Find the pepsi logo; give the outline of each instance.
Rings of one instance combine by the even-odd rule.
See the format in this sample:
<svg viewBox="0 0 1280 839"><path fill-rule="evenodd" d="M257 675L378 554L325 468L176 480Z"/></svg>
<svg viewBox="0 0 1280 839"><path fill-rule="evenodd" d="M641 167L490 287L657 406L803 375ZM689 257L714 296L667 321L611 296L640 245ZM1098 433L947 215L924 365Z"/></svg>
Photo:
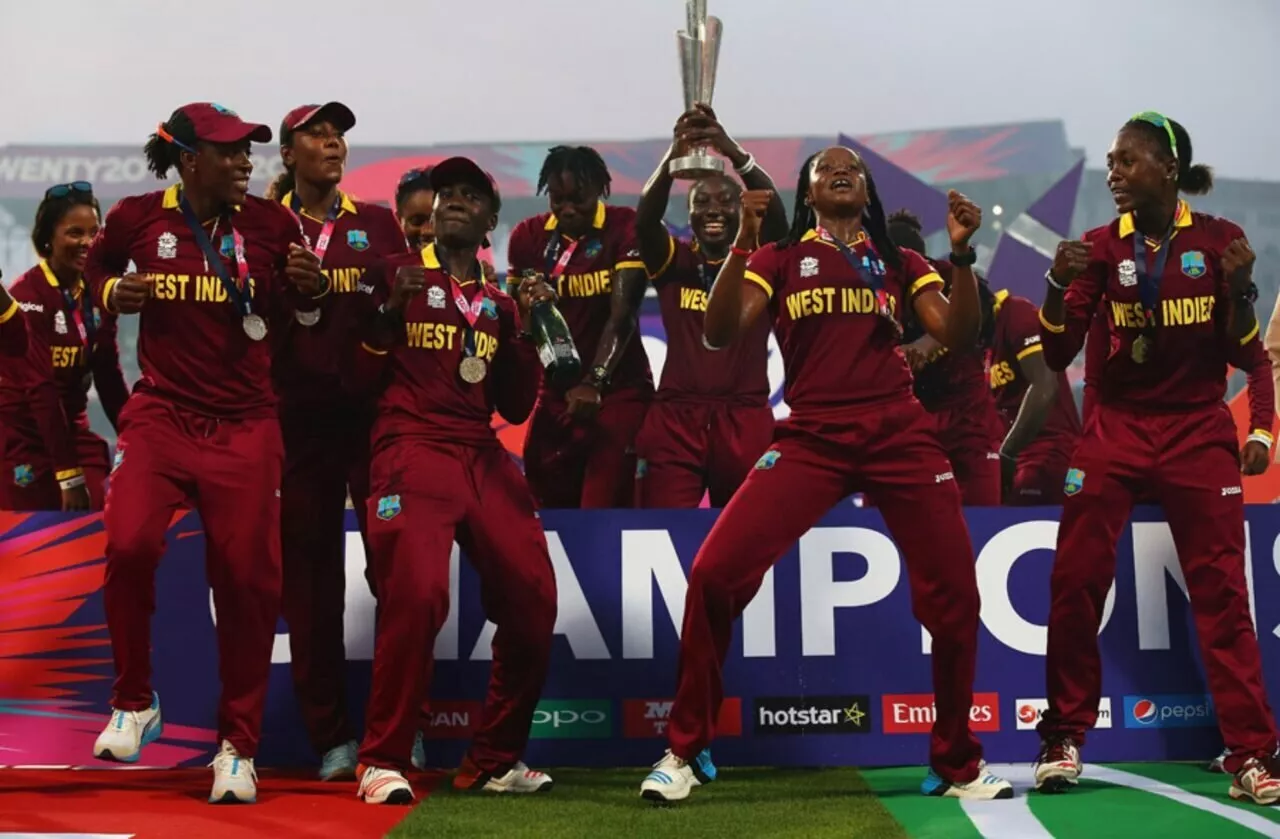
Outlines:
<svg viewBox="0 0 1280 839"><path fill-rule="evenodd" d="M1154 721L1159 713L1156 704L1150 700L1145 698L1138 700L1133 704L1131 714L1134 721L1143 724L1148 724Z"/></svg>

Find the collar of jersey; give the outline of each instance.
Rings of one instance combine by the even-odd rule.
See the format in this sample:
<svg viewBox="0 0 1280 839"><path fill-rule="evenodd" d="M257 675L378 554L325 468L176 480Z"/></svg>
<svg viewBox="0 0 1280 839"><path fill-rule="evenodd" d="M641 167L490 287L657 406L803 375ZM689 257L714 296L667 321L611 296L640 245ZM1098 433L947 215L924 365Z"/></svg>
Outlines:
<svg viewBox="0 0 1280 839"><path fill-rule="evenodd" d="M604 228L606 217L606 206L603 201L598 201L593 223L593 227L598 230ZM553 213L548 219L545 225L544 229L549 231L557 229L558 225L558 220Z"/></svg>
<svg viewBox="0 0 1280 839"><path fill-rule="evenodd" d="M164 191L162 205L163 209L178 209L180 205L181 185L176 184L169 187ZM233 211L238 212L242 209L240 205L233 205Z"/></svg>
<svg viewBox="0 0 1280 839"><path fill-rule="evenodd" d="M815 229L811 229L801 237L801 242L816 241L829 247L836 248L835 244L822 238ZM857 245L867 240L866 232L861 229L853 242L845 243L851 247Z"/></svg>
<svg viewBox="0 0 1280 839"><path fill-rule="evenodd" d="M435 245L436 244L432 243L423 248L420 253L423 266L428 270L437 271L445 271L436 252ZM485 285L487 281L484 277L482 268L480 280L481 285ZM465 281L460 281L459 285L466 285L471 284L474 280L469 279Z"/></svg>
<svg viewBox="0 0 1280 839"><path fill-rule="evenodd" d="M1175 230L1192 226L1192 212L1188 203L1180 198L1175 212L1174 225ZM1135 230L1135 223L1132 213L1125 213L1120 218L1118 235L1122 239L1131 236Z"/></svg>
<svg viewBox="0 0 1280 839"><path fill-rule="evenodd" d="M1007 289L995 292L994 296L993 313L998 315L998 314L1004 303L1010 295L1010 293Z"/></svg>
<svg viewBox="0 0 1280 839"><path fill-rule="evenodd" d="M49 266L46 260L42 259L39 264L45 278L49 285L56 288L60 288L60 284L57 277ZM83 277L73 290L73 295L78 299L83 283Z"/></svg>
<svg viewBox="0 0 1280 839"><path fill-rule="evenodd" d="M341 200L339 217L344 213L357 214L358 210L354 202L345 192L339 191L340 200ZM287 207L291 207L294 192L290 191L280 199L280 203ZM303 209L302 214L308 218L317 221L323 222L326 219L313 217Z"/></svg>

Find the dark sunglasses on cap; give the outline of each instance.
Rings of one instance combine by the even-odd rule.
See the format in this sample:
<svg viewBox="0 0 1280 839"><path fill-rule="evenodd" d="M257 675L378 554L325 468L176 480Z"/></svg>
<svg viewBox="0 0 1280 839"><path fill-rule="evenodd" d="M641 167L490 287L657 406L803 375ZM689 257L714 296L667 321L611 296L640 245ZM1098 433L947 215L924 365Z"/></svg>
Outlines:
<svg viewBox="0 0 1280 839"><path fill-rule="evenodd" d="M409 170L402 175L399 182L399 186L403 186L417 180L429 177L431 170L430 166L425 168L415 168Z"/></svg>
<svg viewBox="0 0 1280 839"><path fill-rule="evenodd" d="M49 188L45 194L45 198L50 199L59 199L67 196L74 192L91 195L93 190L91 183L84 181L76 181L69 183L56 185Z"/></svg>

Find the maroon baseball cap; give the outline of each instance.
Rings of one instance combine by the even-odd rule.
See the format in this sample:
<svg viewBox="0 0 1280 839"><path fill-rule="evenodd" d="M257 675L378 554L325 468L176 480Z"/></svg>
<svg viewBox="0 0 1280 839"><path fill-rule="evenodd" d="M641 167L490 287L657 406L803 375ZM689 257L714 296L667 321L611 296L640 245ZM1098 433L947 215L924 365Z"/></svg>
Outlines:
<svg viewBox="0 0 1280 839"><path fill-rule="evenodd" d="M478 187L486 193L491 199L495 213L501 209L501 198L496 179L468 157L454 156L434 165L431 169L429 178L432 189L437 192L445 186L463 183Z"/></svg>
<svg viewBox="0 0 1280 839"><path fill-rule="evenodd" d="M178 109L192 124L196 140L213 143L237 143L246 139L260 143L269 143L272 138L272 131L267 125L245 122L236 112L215 103L200 102L185 105Z"/></svg>
<svg viewBox="0 0 1280 839"><path fill-rule="evenodd" d="M322 105L315 104L298 106L287 113L282 122L280 130L280 139L282 144L286 144L293 132L313 122L324 120L331 122L339 131L346 132L356 125L356 118L350 108L339 102L329 102Z"/></svg>

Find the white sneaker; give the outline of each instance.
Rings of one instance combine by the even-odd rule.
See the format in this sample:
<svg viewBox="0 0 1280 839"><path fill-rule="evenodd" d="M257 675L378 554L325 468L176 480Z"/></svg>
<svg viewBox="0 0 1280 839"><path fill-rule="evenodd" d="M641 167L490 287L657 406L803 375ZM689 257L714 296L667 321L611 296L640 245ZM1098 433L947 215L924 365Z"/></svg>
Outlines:
<svg viewBox="0 0 1280 839"><path fill-rule="evenodd" d="M132 711L114 710L109 723L94 743L93 754L98 759L132 764L138 761L142 747L159 739L163 732L163 722L157 693L153 692L152 707L142 711Z"/></svg>
<svg viewBox="0 0 1280 839"><path fill-rule="evenodd" d="M357 796L367 804L381 804L404 805L410 804L414 799L411 786L399 771L377 767L361 767L358 771L360 781Z"/></svg>
<svg viewBox="0 0 1280 839"><path fill-rule="evenodd" d="M540 771L530 769L523 761L518 761L502 776L489 777L479 789L486 792L523 794L547 792L553 788L553 779L547 774ZM474 789L474 785L468 788Z"/></svg>
<svg viewBox="0 0 1280 839"><path fill-rule="evenodd" d="M426 765L424 738L423 732L420 729L416 734L411 756L411 763L414 768L419 771L425 771Z"/></svg>
<svg viewBox="0 0 1280 839"><path fill-rule="evenodd" d="M1036 790L1049 794L1064 792L1077 784L1082 772L1082 765L1078 746L1069 738L1062 738L1043 742L1035 766L1035 774Z"/></svg>
<svg viewBox="0 0 1280 839"><path fill-rule="evenodd" d="M1232 751L1224 748L1222 752L1210 762L1207 768L1209 772L1226 773L1225 765L1225 761Z"/></svg>
<svg viewBox="0 0 1280 839"><path fill-rule="evenodd" d="M324 756L319 773L320 780L325 781L356 779L358 744L353 740L330 749Z"/></svg>
<svg viewBox="0 0 1280 839"><path fill-rule="evenodd" d="M253 759L241 757L236 749L228 741L224 740L218 753L210 764L214 771L214 783L208 800L210 804L229 803L256 803L256 772Z"/></svg>
<svg viewBox="0 0 1280 839"><path fill-rule="evenodd" d="M988 770L986 763L982 760L979 764L978 776L973 780L965 783L955 783L946 781L931 768L921 786L922 793L927 796L948 797L969 800L1005 800L1014 798L1014 791L1011 783L995 775Z"/></svg>
<svg viewBox="0 0 1280 839"><path fill-rule="evenodd" d="M690 763L675 755L668 749L663 757L646 777L641 786L641 798L652 801L666 802L683 800L688 797L692 788L700 784Z"/></svg>

